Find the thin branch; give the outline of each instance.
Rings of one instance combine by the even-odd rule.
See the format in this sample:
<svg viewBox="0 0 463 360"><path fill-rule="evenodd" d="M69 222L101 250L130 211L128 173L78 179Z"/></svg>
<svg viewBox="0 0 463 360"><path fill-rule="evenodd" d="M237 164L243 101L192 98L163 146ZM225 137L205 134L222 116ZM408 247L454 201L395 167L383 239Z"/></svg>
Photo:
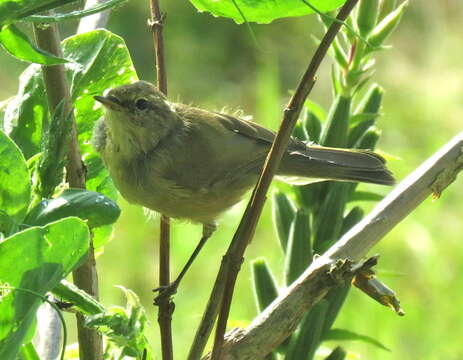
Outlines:
<svg viewBox="0 0 463 360"><path fill-rule="evenodd" d="M296 123L303 105L315 82L316 73L329 48L342 24L359 0L348 0L341 9L337 17L340 22L333 22L320 43L305 73L300 81L297 89L284 112L283 120L266 160L263 170L243 217L230 246L230 266L227 272L227 278L216 331L212 359L219 359L232 299L236 279L243 259L243 255L247 245L251 240L266 199L266 194L289 141L293 129Z"/></svg>
<svg viewBox="0 0 463 360"><path fill-rule="evenodd" d="M65 113L70 113L72 110L72 105L69 87L66 77L65 69L63 65L57 65L53 66L43 66L42 70L50 111L52 114L58 105L64 98L64 105ZM85 171L81 157L76 128L75 119L72 118L71 134L68 148L66 169L67 181L70 187L79 188L85 188ZM102 359L102 340L98 332L89 329L84 326L84 317L78 314L77 318L80 359L85 360ZM80 288L96 298L98 298L98 281L94 254L93 241L91 240L89 246L86 262L73 272L74 283ZM39 47L57 56L62 57L59 34L56 25L50 25L44 28L34 26L34 31L37 43Z"/></svg>
<svg viewBox="0 0 463 360"><path fill-rule="evenodd" d="M221 354L221 359L233 359L248 360L262 358L287 338L296 327L302 317L314 305L325 296L328 291L336 285L331 279L335 269L347 259L353 261L360 259L392 229L432 193L434 198L439 197L442 191L455 180L457 175L463 168L463 132L455 137L405 179L385 198L375 207L373 211L347 233L322 256L316 259L304 273L260 314L252 322L247 329L234 329L228 333ZM340 280L345 279L347 274L341 274L337 276ZM205 359L211 359L209 354Z"/></svg>
<svg viewBox="0 0 463 360"><path fill-rule="evenodd" d="M152 32L153 40L156 49L155 53L155 57L157 81L158 89L167 96L167 78L165 58L164 51L163 28L165 19L165 14L161 13L158 0L150 0L151 19L148 24Z"/></svg>
<svg viewBox="0 0 463 360"><path fill-rule="evenodd" d="M165 17L161 12L158 0L150 0L150 5L151 17L148 23L152 33L153 41L155 48L155 59L158 89L167 96L167 78L164 47L163 32L163 24ZM175 306L169 296L160 300L158 304L159 305L158 320L160 331L162 354L163 360L173 360L172 317ZM168 217L162 215L160 222L159 270L159 283L160 287L169 285L170 281L170 222Z"/></svg>
<svg viewBox="0 0 463 360"><path fill-rule="evenodd" d="M172 323L172 316L175 306L172 300L168 297L159 301L158 322L160 330L161 344L163 360L173 360L173 354ZM160 235L159 258L159 282L160 286L166 286L170 284L170 229L169 218L163 215L162 214L160 222Z"/></svg>

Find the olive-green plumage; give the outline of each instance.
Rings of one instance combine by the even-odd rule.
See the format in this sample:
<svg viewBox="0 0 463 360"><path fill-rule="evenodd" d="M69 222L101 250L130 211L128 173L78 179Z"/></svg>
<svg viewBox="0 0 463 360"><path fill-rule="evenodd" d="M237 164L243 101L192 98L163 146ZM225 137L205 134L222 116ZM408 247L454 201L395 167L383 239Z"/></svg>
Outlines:
<svg viewBox="0 0 463 360"><path fill-rule="evenodd" d="M132 84L120 86L109 91L107 95L94 97L105 106L105 117L95 125L93 144L101 155L119 191L130 202L139 204L173 218L185 218L211 226L221 213L239 201L245 193L255 184L275 135L272 131L268 130L257 124L225 114L203 110L182 104L169 102L151 83L141 81ZM306 182L323 179L366 182L389 185L393 184L394 180L391 174L385 167L384 159L371 151L338 149L307 145L293 138L282 160L277 175L291 181L306 178Z"/></svg>

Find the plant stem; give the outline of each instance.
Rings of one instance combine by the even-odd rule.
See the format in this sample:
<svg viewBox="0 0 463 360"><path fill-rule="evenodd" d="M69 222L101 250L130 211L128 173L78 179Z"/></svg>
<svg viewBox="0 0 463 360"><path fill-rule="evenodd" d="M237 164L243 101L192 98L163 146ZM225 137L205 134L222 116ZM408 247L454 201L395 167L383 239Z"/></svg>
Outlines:
<svg viewBox="0 0 463 360"><path fill-rule="evenodd" d="M66 114L72 112L72 105L69 87L66 78L65 67L62 65L42 66L43 76L48 99L49 109L52 114L55 110L56 106L64 99L64 108ZM72 117L71 133L67 157L68 161L66 167L67 181L70 187L85 189L85 171L81 157L76 128L75 119ZM100 360L103 356L102 339L98 332L89 329L84 326L84 319L82 315L77 314L77 320L80 360ZM73 272L73 276L74 282L78 287L97 299L98 297L98 284L97 273L94 254L93 241L90 239L89 250L85 263ZM57 56L62 57L59 34L56 25L50 25L45 28L34 26L34 31L37 44L40 48L45 50Z"/></svg>
<svg viewBox="0 0 463 360"><path fill-rule="evenodd" d="M212 359L220 359L221 350L224 340L224 336L236 280L243 258L244 251L254 235L255 229L266 199L266 194L285 150L303 105L315 82L315 75L322 61L341 26L341 22L333 22L322 39L305 73L300 81L296 91L285 110L283 120L268 155L262 172L253 193L241 222L235 234L227 254L230 253L230 264L227 273L227 278L216 330ZM344 21L359 0L348 0L341 9L337 17L339 21Z"/></svg>
<svg viewBox="0 0 463 360"><path fill-rule="evenodd" d="M150 0L150 5L151 17L149 23L152 34L155 51L155 59L158 89L167 96L167 79L163 35L163 28L164 14L160 12L159 0ZM175 306L169 297L167 297L159 302L158 320L160 331L162 354L163 360L173 360L172 320L172 316ZM160 222L159 270L159 283L160 287L169 285L170 281L170 222L168 217L162 215Z"/></svg>

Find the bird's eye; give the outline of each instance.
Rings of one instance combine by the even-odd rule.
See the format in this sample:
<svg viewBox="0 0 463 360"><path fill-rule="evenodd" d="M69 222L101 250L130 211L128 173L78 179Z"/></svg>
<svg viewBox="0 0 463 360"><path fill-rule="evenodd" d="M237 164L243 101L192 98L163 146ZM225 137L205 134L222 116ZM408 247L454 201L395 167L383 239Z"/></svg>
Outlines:
<svg viewBox="0 0 463 360"><path fill-rule="evenodd" d="M136 99L135 105L138 110L144 110L148 108L149 104L148 100L144 99L145 98L141 98L137 100Z"/></svg>

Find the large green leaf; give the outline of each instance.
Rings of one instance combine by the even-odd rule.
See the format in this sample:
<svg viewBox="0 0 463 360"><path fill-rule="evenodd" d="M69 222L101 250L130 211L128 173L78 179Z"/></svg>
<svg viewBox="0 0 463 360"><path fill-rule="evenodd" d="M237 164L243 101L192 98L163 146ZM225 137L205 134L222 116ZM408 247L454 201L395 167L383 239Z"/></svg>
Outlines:
<svg viewBox="0 0 463 360"><path fill-rule="evenodd" d="M80 264L88 250L89 236L88 228L84 222L77 218L67 218L43 227L35 227L15 234L0 244L0 285L29 290L42 295L51 290L65 277ZM37 309L41 302L38 297L28 292L17 290L3 290L0 305L0 353L0 359L14 359L33 320Z"/></svg>
<svg viewBox="0 0 463 360"><path fill-rule="evenodd" d="M0 32L0 43L8 53L21 60L46 65L51 65L65 63L66 60L55 56L36 47L26 35L13 25L7 25Z"/></svg>
<svg viewBox="0 0 463 360"><path fill-rule="evenodd" d="M26 213L29 204L31 193L31 185L29 173L24 157L20 150L12 140L0 130L0 207L2 214L10 218L18 224L22 221ZM0 232L4 232L8 233L10 229L0 228ZM6 219L1 222L4 223Z"/></svg>
<svg viewBox="0 0 463 360"><path fill-rule="evenodd" d="M96 107L93 95L100 95L108 88L135 81L137 77L127 48L122 38L106 30L96 30L71 37L63 41L63 51L67 59L76 62L79 66L68 65L68 73L70 77L71 91L74 104L81 151L87 168L87 188L101 193L112 198L116 197L116 190L104 167L101 159L90 144L94 124L103 114L101 107Z"/></svg>
<svg viewBox="0 0 463 360"><path fill-rule="evenodd" d="M21 149L27 160L40 151L41 140L42 136L42 130L47 128L49 119L47 101L45 94L45 90L39 65L33 64L24 71L19 78L19 87L17 95L9 102L5 111L3 129L15 142Z"/></svg>
<svg viewBox="0 0 463 360"><path fill-rule="evenodd" d="M232 18L236 23L243 23L244 21L262 23L269 23L274 20L285 17L306 15L314 12L310 7L301 0L190 0L195 7L200 11L206 11L216 16ZM306 0L312 5L321 12L327 12L335 9L342 5L347 0Z"/></svg>
<svg viewBox="0 0 463 360"><path fill-rule="evenodd" d="M15 21L15 20L40 12L64 5L71 2L75 1L77 0L0 0L0 28Z"/></svg>
<svg viewBox="0 0 463 360"><path fill-rule="evenodd" d="M120 215L120 209L115 202L101 194L91 191L80 189L65 189L61 195L55 198L43 200L30 211L24 221L27 225L42 226L62 218L71 216L75 216L87 221L90 228L97 227L114 223Z"/></svg>
<svg viewBox="0 0 463 360"><path fill-rule="evenodd" d="M102 116L102 109L96 106L92 95L101 95L106 89L136 80L137 78L129 53L123 39L105 30L97 30L69 37L62 42L64 57L73 62L66 64L67 73L71 88L71 94L74 104L81 151L87 170L87 188L101 193L115 199L116 191L100 158L90 144L93 126L97 119ZM47 103L40 67L31 64L21 76L18 94L9 104L5 113L4 126L8 133L21 148L28 158L40 151L42 129L47 127L49 119Z"/></svg>

